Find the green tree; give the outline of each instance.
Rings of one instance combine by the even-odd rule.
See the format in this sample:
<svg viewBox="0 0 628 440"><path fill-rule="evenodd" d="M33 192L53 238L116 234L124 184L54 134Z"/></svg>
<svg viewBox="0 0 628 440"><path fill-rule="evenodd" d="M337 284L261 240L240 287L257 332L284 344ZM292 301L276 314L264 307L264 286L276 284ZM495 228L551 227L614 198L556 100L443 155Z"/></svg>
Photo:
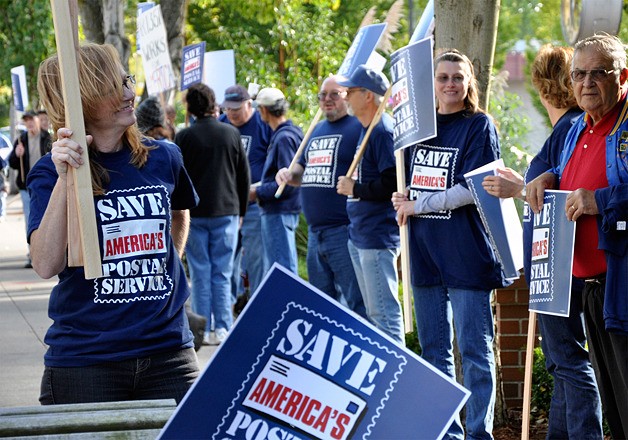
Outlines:
<svg viewBox="0 0 628 440"><path fill-rule="evenodd" d="M49 0L14 1L10 0L0 0L0 9L2 13L0 19L0 44L3 48L0 60L0 86L2 90L0 101L6 107L11 100L11 80L10 69L24 64L26 73L30 105L33 109L38 106L38 99L36 89L36 80L39 63L51 53L55 51L54 32ZM8 110L2 110L2 115L8 119Z"/></svg>

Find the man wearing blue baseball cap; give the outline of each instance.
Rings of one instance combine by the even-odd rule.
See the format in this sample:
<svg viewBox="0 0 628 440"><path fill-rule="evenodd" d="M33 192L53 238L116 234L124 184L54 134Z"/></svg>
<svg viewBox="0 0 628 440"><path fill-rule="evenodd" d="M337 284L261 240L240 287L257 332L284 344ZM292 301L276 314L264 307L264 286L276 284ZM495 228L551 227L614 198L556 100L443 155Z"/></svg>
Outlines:
<svg viewBox="0 0 628 440"><path fill-rule="evenodd" d="M398 298L397 260L399 253L399 231L390 197L396 189L396 174L393 144L393 121L391 116L384 113L372 130L364 154L352 178L343 176L338 179L337 192L348 197L347 210L350 222L348 247L369 318L373 324L403 346L404 336L401 308ZM360 145L367 129L371 123L390 85L384 74L360 64L348 79L337 84L347 87L346 99L351 113L355 115L363 126L363 132L358 143Z"/></svg>

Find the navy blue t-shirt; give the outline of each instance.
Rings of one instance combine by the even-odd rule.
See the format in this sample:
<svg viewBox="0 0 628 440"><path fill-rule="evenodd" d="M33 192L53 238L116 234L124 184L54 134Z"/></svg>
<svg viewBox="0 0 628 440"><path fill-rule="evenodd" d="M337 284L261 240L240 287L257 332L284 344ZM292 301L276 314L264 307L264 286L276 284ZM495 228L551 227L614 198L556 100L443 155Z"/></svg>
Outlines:
<svg viewBox="0 0 628 440"><path fill-rule="evenodd" d="M326 120L319 123L314 130L299 162L304 168L301 186L301 197L303 211L309 227L314 231L349 224L349 220L346 209L346 197L337 193L336 186L339 176L345 175L355 155L356 146L362 133L363 128L358 119L352 116L347 115L342 118L333 122Z"/></svg>
<svg viewBox="0 0 628 440"><path fill-rule="evenodd" d="M550 169L557 167L560 163L560 155L564 147L566 137L568 132L577 118L582 114L582 110L575 108L566 112L557 122L553 128L552 132L537 155L532 160L525 174L524 179L526 184ZM534 214L527 203L524 204L523 225L524 272L527 280L530 281L531 249L533 230L533 220Z"/></svg>
<svg viewBox="0 0 628 440"><path fill-rule="evenodd" d="M475 205L471 204L456 209L430 213L410 217L409 227L410 239L411 277L413 285L485 290L503 286L501 267L497 260ZM406 179L410 189L410 198L414 200L419 192L432 192L443 191L459 184L466 186L464 174L499 158L499 143L495 126L487 115L480 113L473 114L463 111L457 113L437 116L437 137L412 147L405 164L409 168Z"/></svg>
<svg viewBox="0 0 628 440"><path fill-rule="evenodd" d="M240 132L243 146L247 154L250 171L251 185L260 182L262 177L263 169L272 132L270 126L262 120L258 111L254 111L250 119L240 127L236 127ZM219 121L231 124L227 116L223 114L219 117Z"/></svg>
<svg viewBox="0 0 628 440"><path fill-rule="evenodd" d="M259 205L263 213L270 214L276 214L299 213L301 209L300 196L300 188L298 188L287 185L279 198L275 198L275 194L279 186L277 184L275 180L275 175L279 169L289 166L303 138L303 134L300 128L294 126L290 119L277 127L271 137L266 159L264 166L261 185L257 189L257 196Z"/></svg>
<svg viewBox="0 0 628 440"><path fill-rule="evenodd" d="M399 247L399 228L396 221L396 215L391 201L374 201L348 197L347 202L347 211L350 220L349 231L349 236L353 244L360 249L390 249ZM366 149L354 176L357 182L363 184L380 178L382 171L396 167L393 145L393 120L391 116L385 113L380 121L373 129L367 143ZM366 130L364 128L358 143L358 147L361 142Z"/></svg>
<svg viewBox="0 0 628 440"><path fill-rule="evenodd" d="M129 163L131 157L129 148L110 154L91 154L94 159L111 171L105 195L94 197L94 202L102 263L103 278L86 280L83 267L66 267L59 275L59 282L52 290L49 302L49 317L54 321L46 334L45 343L50 346L45 356L45 365L55 367L80 367L104 362L146 357L154 354L193 346L193 337L184 311L189 290L184 271L171 237L171 210L185 210L195 206L198 198L183 165L181 153L176 145L166 141L145 141L151 148L147 163L139 169ZM31 196L31 214L29 220L29 235L39 227L58 177L50 155L45 155L36 165L28 176L28 186Z"/></svg>

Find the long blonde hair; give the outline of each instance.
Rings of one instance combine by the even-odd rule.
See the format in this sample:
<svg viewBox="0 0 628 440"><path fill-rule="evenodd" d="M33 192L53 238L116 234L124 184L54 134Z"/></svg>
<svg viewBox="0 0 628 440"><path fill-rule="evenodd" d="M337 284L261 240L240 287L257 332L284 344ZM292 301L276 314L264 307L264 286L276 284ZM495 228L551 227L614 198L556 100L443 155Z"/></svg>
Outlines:
<svg viewBox="0 0 628 440"><path fill-rule="evenodd" d="M79 48L78 63L79 84L83 114L86 122L94 120L99 110L105 102L122 96L124 92L120 74L123 70L117 51L113 46L107 44L103 45L89 43L83 45ZM58 56L54 55L41 62L38 72L38 91L41 101L49 116L54 132L61 128L66 126L65 113L65 105L62 93L61 75ZM125 130L122 141L131 151L131 164L139 169L147 162L149 149L141 143L141 134L135 124ZM93 195L103 195L109 180L109 172L92 158L97 152L96 147L93 142L90 146L90 165L92 180Z"/></svg>

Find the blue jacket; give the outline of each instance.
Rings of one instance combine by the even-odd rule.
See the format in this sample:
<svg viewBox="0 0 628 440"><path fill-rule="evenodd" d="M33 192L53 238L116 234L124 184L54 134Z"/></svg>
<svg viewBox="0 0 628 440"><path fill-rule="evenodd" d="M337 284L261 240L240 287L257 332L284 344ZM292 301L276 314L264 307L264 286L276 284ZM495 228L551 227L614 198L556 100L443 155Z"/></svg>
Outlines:
<svg viewBox="0 0 628 440"><path fill-rule="evenodd" d="M607 266L607 276L604 303L604 317L606 330L628 335L628 231L626 225L628 218L628 99L624 98L618 119L606 140L606 173L609 186L595 190L595 197L600 215L598 217L599 248L605 251ZM584 114L575 123L567 135L564 149L561 155L560 165L552 171L561 176L575 148L578 139L586 126L586 120L588 116Z"/></svg>

